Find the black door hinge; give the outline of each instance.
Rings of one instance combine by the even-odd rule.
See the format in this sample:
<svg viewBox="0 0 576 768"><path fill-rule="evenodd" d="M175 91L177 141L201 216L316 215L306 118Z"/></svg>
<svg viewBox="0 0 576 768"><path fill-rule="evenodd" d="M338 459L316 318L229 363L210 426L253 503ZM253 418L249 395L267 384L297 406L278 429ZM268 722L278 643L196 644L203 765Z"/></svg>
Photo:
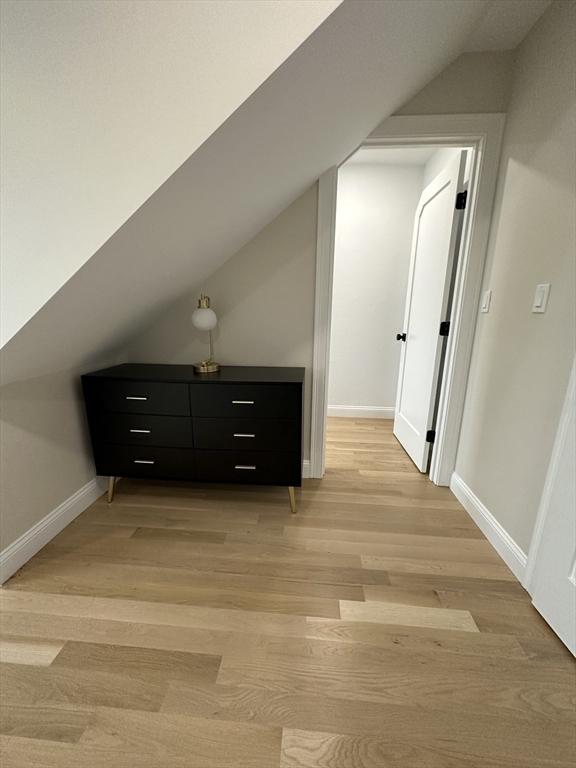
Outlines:
<svg viewBox="0 0 576 768"><path fill-rule="evenodd" d="M467 198L467 191L463 191L456 194L456 203L455 208L458 210L463 210L466 208Z"/></svg>
<svg viewBox="0 0 576 768"><path fill-rule="evenodd" d="M426 442L433 444L435 440L435 430L428 430L426 434Z"/></svg>
<svg viewBox="0 0 576 768"><path fill-rule="evenodd" d="M450 321L442 321L440 324L439 335L447 337L449 335L450 325Z"/></svg>

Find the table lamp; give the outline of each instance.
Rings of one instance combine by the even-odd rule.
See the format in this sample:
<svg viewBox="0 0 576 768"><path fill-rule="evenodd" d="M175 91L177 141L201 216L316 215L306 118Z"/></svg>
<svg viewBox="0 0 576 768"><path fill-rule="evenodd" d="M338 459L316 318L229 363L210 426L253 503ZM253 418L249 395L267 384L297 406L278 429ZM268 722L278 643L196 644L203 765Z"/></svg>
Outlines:
<svg viewBox="0 0 576 768"><path fill-rule="evenodd" d="M218 320L216 314L210 307L210 298L202 293L198 301L198 306L194 311L191 318L193 326L198 329L209 333L209 358L194 364L194 369L196 373L205 374L219 371L220 366L213 358L213 348L212 331L217 325Z"/></svg>

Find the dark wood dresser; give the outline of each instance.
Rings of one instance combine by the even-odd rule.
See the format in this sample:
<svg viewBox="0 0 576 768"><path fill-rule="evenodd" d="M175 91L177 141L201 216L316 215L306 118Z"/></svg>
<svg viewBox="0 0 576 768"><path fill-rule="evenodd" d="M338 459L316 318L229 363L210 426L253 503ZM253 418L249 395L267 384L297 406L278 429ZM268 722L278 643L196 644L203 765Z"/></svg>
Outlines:
<svg viewBox="0 0 576 768"><path fill-rule="evenodd" d="M218 373L198 375L192 365L124 364L83 375L82 383L97 474L109 477L108 501L112 501L115 481L118 477L170 479L206 482L259 484L288 486L292 511L295 512L294 486L301 486L302 468L302 409L304 368L223 366Z"/></svg>

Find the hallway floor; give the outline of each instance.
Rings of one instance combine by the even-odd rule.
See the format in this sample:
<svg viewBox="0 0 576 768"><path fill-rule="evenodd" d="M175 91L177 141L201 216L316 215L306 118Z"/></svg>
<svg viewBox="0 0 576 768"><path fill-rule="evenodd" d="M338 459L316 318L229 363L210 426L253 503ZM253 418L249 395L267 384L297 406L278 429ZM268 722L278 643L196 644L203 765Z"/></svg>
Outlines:
<svg viewBox="0 0 576 768"><path fill-rule="evenodd" d="M217 487L121 481L112 506L102 497L16 574L1 592L2 768L561 768L575 765L575 672L572 658L531 605L528 596L447 488L437 488L416 470L392 436L390 421L330 419L326 478L306 481L298 497L298 515L291 516L286 489Z"/></svg>

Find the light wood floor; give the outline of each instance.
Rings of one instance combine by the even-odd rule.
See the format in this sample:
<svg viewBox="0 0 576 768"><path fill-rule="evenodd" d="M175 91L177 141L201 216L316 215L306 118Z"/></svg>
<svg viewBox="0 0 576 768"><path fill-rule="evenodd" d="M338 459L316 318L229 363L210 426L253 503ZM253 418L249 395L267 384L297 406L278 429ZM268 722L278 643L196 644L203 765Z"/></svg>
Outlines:
<svg viewBox="0 0 576 768"><path fill-rule="evenodd" d="M299 497L299 514L291 517L286 490L120 482L113 506L100 499L14 576L2 591L2 768L491 768L559 768L575 765L575 679L572 658L530 605L530 599L447 489L437 488L417 472L393 438L389 421L330 419L328 471L323 481L306 481Z"/></svg>

